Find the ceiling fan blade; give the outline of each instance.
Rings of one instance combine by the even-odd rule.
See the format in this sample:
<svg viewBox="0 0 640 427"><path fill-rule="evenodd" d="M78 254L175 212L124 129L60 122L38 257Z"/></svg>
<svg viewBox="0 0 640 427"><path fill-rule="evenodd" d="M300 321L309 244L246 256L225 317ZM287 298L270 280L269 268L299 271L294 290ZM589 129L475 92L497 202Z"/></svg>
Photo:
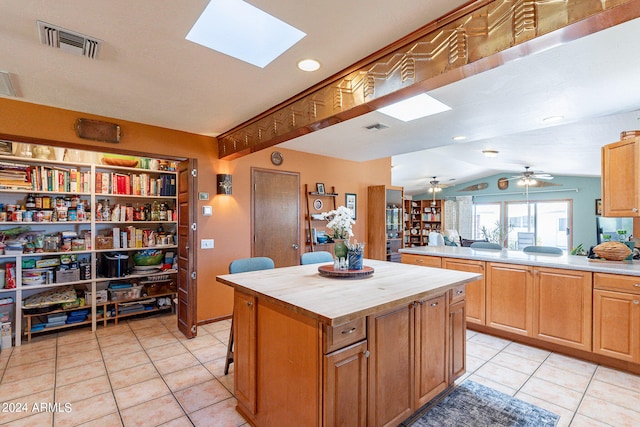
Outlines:
<svg viewBox="0 0 640 427"><path fill-rule="evenodd" d="M552 180L554 177L550 175L533 175L532 178L537 179Z"/></svg>

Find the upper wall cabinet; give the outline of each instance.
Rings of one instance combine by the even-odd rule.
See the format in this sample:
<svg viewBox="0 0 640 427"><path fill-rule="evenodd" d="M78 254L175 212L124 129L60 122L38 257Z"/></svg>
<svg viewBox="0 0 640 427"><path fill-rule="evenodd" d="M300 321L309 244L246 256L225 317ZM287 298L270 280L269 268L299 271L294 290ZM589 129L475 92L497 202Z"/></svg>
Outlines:
<svg viewBox="0 0 640 427"><path fill-rule="evenodd" d="M640 137L632 137L602 147L602 188L603 216L610 217L638 217L640 206Z"/></svg>

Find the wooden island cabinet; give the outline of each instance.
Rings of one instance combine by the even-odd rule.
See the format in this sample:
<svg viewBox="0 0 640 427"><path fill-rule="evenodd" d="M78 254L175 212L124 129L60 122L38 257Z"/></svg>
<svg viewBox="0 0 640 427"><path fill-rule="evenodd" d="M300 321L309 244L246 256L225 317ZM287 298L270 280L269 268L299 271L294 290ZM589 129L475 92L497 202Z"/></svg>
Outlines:
<svg viewBox="0 0 640 427"><path fill-rule="evenodd" d="M383 261L365 260L375 271L371 277L357 280L344 280L320 276L316 265L295 266L264 271L218 276L216 280L234 287L235 391L238 411L254 426L290 425L319 426L396 426L449 387L464 370L466 329L464 320L465 284L478 278L472 273L419 267Z"/></svg>

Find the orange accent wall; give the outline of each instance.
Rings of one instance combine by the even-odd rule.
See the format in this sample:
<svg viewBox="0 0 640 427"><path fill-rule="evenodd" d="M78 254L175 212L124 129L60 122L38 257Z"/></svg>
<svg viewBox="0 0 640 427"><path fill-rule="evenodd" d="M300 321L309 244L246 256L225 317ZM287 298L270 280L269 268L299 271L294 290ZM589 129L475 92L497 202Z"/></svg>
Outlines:
<svg viewBox="0 0 640 427"><path fill-rule="evenodd" d="M63 146L100 151L163 156L174 158L196 158L198 162L198 192L209 192L209 201L198 201L198 239L212 238L216 241L214 250L201 250L197 241L197 268L198 282L197 313L198 321L203 322L223 318L231 314L234 294L230 288L215 281L215 275L226 274L231 259L251 256L251 168L255 167L300 173L300 192L301 252L306 238L304 221L305 207L304 183L315 189L316 182L323 182L328 189L334 186L338 194L337 205L344 204L344 193L357 193L357 220L354 229L355 239L366 241L366 199L368 185L391 185L391 158L362 162L356 162L282 149L277 149L284 154L284 163L276 168L270 161L271 148L231 161L217 159L217 142L215 138L132 122L0 98L0 133L49 141ZM120 124L123 135L119 144L95 142L78 138L72 126L80 117L101 120ZM231 173L233 177L233 195L217 197L215 177L219 173ZM204 205L212 205L213 215L209 217L200 216Z"/></svg>

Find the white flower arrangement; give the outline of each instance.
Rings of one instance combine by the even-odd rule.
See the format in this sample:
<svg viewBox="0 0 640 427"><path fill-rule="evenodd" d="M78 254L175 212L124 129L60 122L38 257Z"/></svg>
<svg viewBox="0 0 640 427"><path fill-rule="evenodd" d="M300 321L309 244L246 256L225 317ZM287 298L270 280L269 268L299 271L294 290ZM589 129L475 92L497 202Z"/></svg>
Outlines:
<svg viewBox="0 0 640 427"><path fill-rule="evenodd" d="M347 239L353 236L352 226L356 222L352 219L353 215L352 210L343 206L339 206L337 209L322 213L322 218L329 221L326 226L326 228L333 230L333 239Z"/></svg>

